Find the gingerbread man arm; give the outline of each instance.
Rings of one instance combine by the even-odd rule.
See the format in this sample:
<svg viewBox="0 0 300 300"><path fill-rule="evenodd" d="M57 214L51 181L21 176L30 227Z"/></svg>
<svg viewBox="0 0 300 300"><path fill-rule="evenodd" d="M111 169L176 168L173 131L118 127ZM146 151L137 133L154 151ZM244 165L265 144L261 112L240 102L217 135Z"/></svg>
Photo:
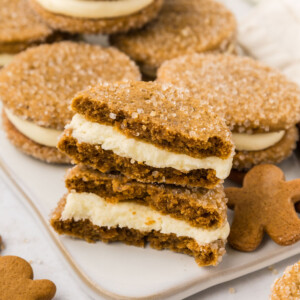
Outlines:
<svg viewBox="0 0 300 300"><path fill-rule="evenodd" d="M51 300L55 296L56 290L56 286L51 281L47 280L29 280L26 288L28 295L30 295L32 300L33 299L40 300L40 299L47 300Z"/></svg>
<svg viewBox="0 0 300 300"><path fill-rule="evenodd" d="M240 190L242 189L238 188L230 187L231 188L226 188L225 191L226 197L228 198L228 202L227 204L230 209L234 209L235 206L238 202L238 200L240 196Z"/></svg>
<svg viewBox="0 0 300 300"><path fill-rule="evenodd" d="M290 189L291 193L291 195L290 196L293 203L296 203L300 201L300 179L296 179L285 183L287 189Z"/></svg>

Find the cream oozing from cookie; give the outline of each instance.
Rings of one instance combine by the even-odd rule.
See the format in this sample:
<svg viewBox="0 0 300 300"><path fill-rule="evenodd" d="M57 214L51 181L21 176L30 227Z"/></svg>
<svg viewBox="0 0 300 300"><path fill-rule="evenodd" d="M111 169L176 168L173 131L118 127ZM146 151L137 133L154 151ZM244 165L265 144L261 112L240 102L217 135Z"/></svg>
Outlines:
<svg viewBox="0 0 300 300"><path fill-rule="evenodd" d="M233 153L228 159L223 159L213 156L202 158L196 158L183 154L179 154L159 148L152 144L128 137L112 126L88 121L81 115L76 114L73 118L70 124L66 128L72 129L72 136L77 139L79 143L86 143L94 145L101 145L103 150L109 150L119 156L129 158L134 162L142 162L154 168L166 168L170 167L183 172L187 172L198 169L212 169L216 171L216 176L220 179L225 179L229 175L232 165Z"/></svg>
<svg viewBox="0 0 300 300"><path fill-rule="evenodd" d="M85 220L89 220L95 225L102 227L104 226L109 228L118 226L122 228L126 227L144 232L150 232L154 230L164 234L175 234L178 236L183 236L195 239L199 245L210 243L219 239L224 240L229 236L229 225L227 221L221 228L215 229L204 229L191 226L190 224L184 221L173 218L167 215L162 215L147 206L131 202L120 202L117 204L108 203L104 199L97 195L92 193L78 193L74 192L69 194L67 197L66 204L62 213L61 218L62 221L72 219L72 218L76 221Z"/></svg>
<svg viewBox="0 0 300 300"><path fill-rule="evenodd" d="M151 4L155 0L120 0L106 1L66 0L36 0L44 9L50 12L67 16L72 17L93 19L104 18L110 18L126 16L130 15L139 11Z"/></svg>
<svg viewBox="0 0 300 300"><path fill-rule="evenodd" d="M273 146L277 143L283 138L285 134L284 130L276 132L260 133L255 134L237 133L233 133L232 135L236 150L241 151L257 151L266 149Z"/></svg>
<svg viewBox="0 0 300 300"><path fill-rule="evenodd" d="M4 54L0 54L0 66L4 66L8 64L14 59L15 55L14 54L10 54L2 53Z"/></svg>
<svg viewBox="0 0 300 300"><path fill-rule="evenodd" d="M14 126L15 128L25 136L37 143L41 145L47 146L50 147L56 147L58 140L59 137L62 133L62 131L56 130L54 129L41 127L30 121L24 120L19 117L16 116L7 109L5 109L5 112L8 119Z"/></svg>

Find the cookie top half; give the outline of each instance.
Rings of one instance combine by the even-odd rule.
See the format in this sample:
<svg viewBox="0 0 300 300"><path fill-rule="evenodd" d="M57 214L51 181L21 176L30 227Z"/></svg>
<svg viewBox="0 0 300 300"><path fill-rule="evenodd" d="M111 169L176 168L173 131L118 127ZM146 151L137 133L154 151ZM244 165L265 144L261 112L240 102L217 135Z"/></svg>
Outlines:
<svg viewBox="0 0 300 300"><path fill-rule="evenodd" d="M224 119L213 112L211 107L204 101L200 104L200 109L195 109L195 105L199 106L199 102L194 100L186 89L178 88L168 84L163 84L155 82L121 82L112 84L107 83L98 85L79 93L72 101L72 109L89 121L112 126L116 128L122 133L130 137L150 143L162 148L178 153L182 153L196 157L216 156L224 159L230 157L233 151L233 145L230 132L225 123Z"/></svg>
<svg viewBox="0 0 300 300"><path fill-rule="evenodd" d="M28 50L16 56L13 62L0 71L0 96L5 108L11 111L14 115L34 123L39 126L61 130L72 117L72 113L69 107L71 100L75 94L91 85L104 81L135 80L140 80L140 74L136 65L124 54L114 48L103 48L99 46L82 43L66 42L63 42L50 45L42 45Z"/></svg>
<svg viewBox="0 0 300 300"><path fill-rule="evenodd" d="M157 19L150 23L140 30L118 35L112 36L111 40L112 44L116 46L142 65L146 65L157 68L164 61L184 54L196 52L213 51L224 46L234 38L236 29L236 22L233 14L220 3L210 0L165 0L162 10Z"/></svg>
<svg viewBox="0 0 300 300"><path fill-rule="evenodd" d="M34 13L29 8L26 0L0 0L0 51L1 49L1 44L12 43L29 43L35 41L45 40L45 39L54 32Z"/></svg>
<svg viewBox="0 0 300 300"><path fill-rule="evenodd" d="M201 100L205 99L213 106L215 111L219 113L225 117L227 124L233 132L245 133L250 133L269 132L287 129L293 126L300 121L300 89L296 84L290 81L283 75L277 71L250 58L227 55L215 55L191 54L164 63L158 72L158 80L164 82L169 82L182 87L188 88L195 97Z"/></svg>

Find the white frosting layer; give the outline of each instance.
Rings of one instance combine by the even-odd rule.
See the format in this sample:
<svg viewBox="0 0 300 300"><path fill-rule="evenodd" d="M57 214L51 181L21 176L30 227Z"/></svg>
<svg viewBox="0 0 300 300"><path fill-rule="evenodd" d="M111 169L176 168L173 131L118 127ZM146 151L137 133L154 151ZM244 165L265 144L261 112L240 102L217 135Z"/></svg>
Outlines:
<svg viewBox="0 0 300 300"><path fill-rule="evenodd" d="M142 162L152 167L159 168L165 168L170 167L185 172L197 169L215 169L217 178L224 179L229 175L232 165L232 157L224 160L214 156L203 158L196 158L183 154L174 153L157 147L149 143L137 140L133 138L129 138L116 129L112 126L104 125L98 123L87 121L83 116L76 114L67 128L71 128L73 137L77 139L81 143L86 143L96 145L101 145L102 149L113 151L116 155L132 159L138 162Z"/></svg>
<svg viewBox="0 0 300 300"><path fill-rule="evenodd" d="M14 59L15 55L13 54L0 54L0 66L4 66L8 64Z"/></svg>
<svg viewBox="0 0 300 300"><path fill-rule="evenodd" d="M46 10L53 13L72 17L83 18L95 19L102 18L110 18L126 16L130 15L139 11L151 4L154 0L124 0L106 1L66 0L37 0L38 3Z"/></svg>
<svg viewBox="0 0 300 300"><path fill-rule="evenodd" d="M35 142L42 145L50 147L56 147L58 140L59 137L62 133L63 132L58 130L47 128L41 127L37 125L32 122L25 120L22 119L12 114L9 110L5 109L5 111L6 115L9 120L16 128L19 131L24 135Z"/></svg>
<svg viewBox="0 0 300 300"><path fill-rule="evenodd" d="M232 134L234 143L236 148L236 150L243 151L257 151L266 149L274 145L280 141L283 137L285 135L285 131L284 130L282 131L266 133L251 134L239 133L234 133Z"/></svg>
<svg viewBox="0 0 300 300"><path fill-rule="evenodd" d="M193 227L184 221L175 219L167 215L162 215L147 206L142 205L132 202L120 202L117 204L108 203L102 198L97 195L90 193L70 193L67 197L67 201L61 217L62 220L73 219L76 221L88 219L95 225L99 226L114 227L118 226L122 228L126 227L144 232L149 232L154 230L164 234L175 234L178 236L185 236L195 239L199 245L213 242L219 239L225 240L229 234L229 226L228 221L223 227L212 230L204 229Z"/></svg>

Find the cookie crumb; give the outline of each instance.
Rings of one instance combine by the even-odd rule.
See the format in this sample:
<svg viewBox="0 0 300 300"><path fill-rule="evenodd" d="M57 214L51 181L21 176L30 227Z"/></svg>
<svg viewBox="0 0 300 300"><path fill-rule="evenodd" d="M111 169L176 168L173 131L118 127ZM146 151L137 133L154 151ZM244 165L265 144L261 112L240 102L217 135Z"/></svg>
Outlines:
<svg viewBox="0 0 300 300"><path fill-rule="evenodd" d="M5 245L4 245L1 235L0 238L0 252L4 250L5 249Z"/></svg>
<svg viewBox="0 0 300 300"><path fill-rule="evenodd" d="M229 289L229 293L231 294L235 294L236 292L236 290L232 287L230 288Z"/></svg>

